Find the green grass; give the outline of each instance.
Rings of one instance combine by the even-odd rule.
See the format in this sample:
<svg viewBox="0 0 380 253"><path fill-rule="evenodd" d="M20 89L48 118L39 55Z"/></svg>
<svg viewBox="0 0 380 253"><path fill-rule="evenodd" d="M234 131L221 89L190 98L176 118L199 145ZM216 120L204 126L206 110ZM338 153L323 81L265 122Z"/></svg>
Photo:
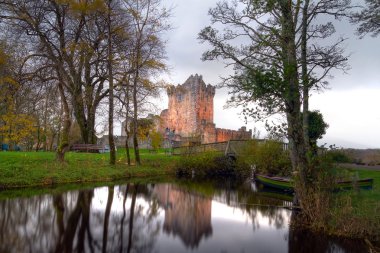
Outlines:
<svg viewBox="0 0 380 253"><path fill-rule="evenodd" d="M372 210L378 206L380 207L380 171L366 170L345 169L347 174L352 176L353 175L357 175L359 179L371 178L374 179L373 184L373 188L369 190L367 189L357 189L346 191L339 193L340 195L345 196L349 195L352 200L352 206L356 209L358 209L354 211L364 212L364 213ZM380 215L380 212L379 214L376 215Z"/></svg>
<svg viewBox="0 0 380 253"><path fill-rule="evenodd" d="M0 152L0 189L14 188L36 186L48 186L67 183L104 182L108 182L136 177L144 177L174 174L174 163L178 158L174 156L169 156L162 152L154 153L150 153L146 150L141 150L142 166L127 166L125 156L125 149L119 149L117 155L117 164L113 166L109 166L109 154L96 154L68 152L66 155L66 164L60 164L55 161L55 153L51 152Z"/></svg>
<svg viewBox="0 0 380 253"><path fill-rule="evenodd" d="M358 170L357 172L360 178L374 178L373 190L361 190L357 192L355 191L350 192L352 199L353 208L357 209L358 214L367 216L371 214L371 215L375 215L380 219L380 213L372 213L377 209L375 208L380 208L380 171ZM356 170L351 170L354 171Z"/></svg>
<svg viewBox="0 0 380 253"><path fill-rule="evenodd" d="M369 178L373 178L374 180L373 188L371 190L357 189L338 193L335 206L330 210L333 218L330 223L333 233L339 235L356 238L368 238L374 241L380 241L380 171L347 169L351 175L357 173L360 179Z"/></svg>
<svg viewBox="0 0 380 253"><path fill-rule="evenodd" d="M119 185L124 185L128 183L138 184L159 183L164 183L171 182L176 179L169 175L161 175L157 176L135 177L125 180L118 180L110 182L96 182L78 183L74 183L58 184L53 186L37 187L19 188L0 191L0 200L6 199L17 198L26 198L31 197L37 195L41 195L48 194L52 195L64 193L70 191L84 190L88 189L92 189L96 187L112 186Z"/></svg>

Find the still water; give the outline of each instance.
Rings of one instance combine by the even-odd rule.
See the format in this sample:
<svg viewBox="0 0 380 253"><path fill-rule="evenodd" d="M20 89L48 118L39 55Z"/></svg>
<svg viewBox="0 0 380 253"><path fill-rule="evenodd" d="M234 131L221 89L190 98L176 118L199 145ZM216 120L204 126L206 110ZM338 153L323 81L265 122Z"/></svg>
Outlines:
<svg viewBox="0 0 380 253"><path fill-rule="evenodd" d="M269 192L258 190L254 183L236 184L232 183L175 181L175 183L143 184L130 184L65 192L60 194L35 196L28 198L15 198L0 201L0 253L15 252L160 252L164 253L173 252L239 252L367 252L366 247L360 242L340 240L290 229L292 211L288 208L291 204L289 196L282 196Z"/></svg>

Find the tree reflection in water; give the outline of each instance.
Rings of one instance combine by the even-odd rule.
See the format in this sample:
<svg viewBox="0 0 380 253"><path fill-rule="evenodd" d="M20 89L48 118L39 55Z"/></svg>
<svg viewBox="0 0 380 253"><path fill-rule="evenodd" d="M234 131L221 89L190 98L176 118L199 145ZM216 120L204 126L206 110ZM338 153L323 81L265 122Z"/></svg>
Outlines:
<svg viewBox="0 0 380 253"><path fill-rule="evenodd" d="M157 201L152 201L145 206L135 205L138 197L140 187L132 185L119 188L115 197L113 187L104 188L95 190L102 202L106 202L106 206L93 205L94 190L84 190L51 196L46 195L23 199L13 199L0 201L1 212L0 217L0 252L120 252L149 252L153 247L155 237L160 229L160 221L154 218L158 215ZM113 206L114 201L118 203L121 197L121 210ZM127 197L130 189L132 191L131 196ZM101 198L107 192L106 199Z"/></svg>
<svg viewBox="0 0 380 253"><path fill-rule="evenodd" d="M360 253L367 252L364 242L357 240L351 240L335 238L329 238L326 236L320 234L316 234L306 230L296 228L289 231L289 252L296 253L302 253L335 252L341 252Z"/></svg>
<svg viewBox="0 0 380 253"><path fill-rule="evenodd" d="M63 252L165 252L169 251L182 252L237 252L245 251L292 252L354 252L350 241L341 241L288 229L292 214L286 209L272 206L287 206L289 201L271 197L273 194L252 191L249 185L229 183L193 183L177 184L139 185L130 183L126 185L68 192L54 195L43 195L30 198L19 198L0 201L0 252ZM363 246L354 242L358 252L363 251Z"/></svg>

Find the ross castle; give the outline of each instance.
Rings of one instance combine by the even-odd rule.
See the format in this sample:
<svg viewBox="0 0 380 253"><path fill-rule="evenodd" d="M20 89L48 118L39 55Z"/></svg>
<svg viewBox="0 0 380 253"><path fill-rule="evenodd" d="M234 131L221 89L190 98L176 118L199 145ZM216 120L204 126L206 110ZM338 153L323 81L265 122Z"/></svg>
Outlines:
<svg viewBox="0 0 380 253"><path fill-rule="evenodd" d="M175 133L176 139L181 141L190 140L195 140L202 143L209 143L225 141L232 139L251 139L252 135L252 130L247 131L246 127L242 127L238 130L233 130L218 128L217 129L213 120L213 114L214 110L213 103L216 88L211 85L206 85L201 76L196 74L189 77L184 84L176 86L171 86L167 88L167 93L169 98L168 109L163 110L160 115L161 119L161 132L166 133L170 132Z"/></svg>

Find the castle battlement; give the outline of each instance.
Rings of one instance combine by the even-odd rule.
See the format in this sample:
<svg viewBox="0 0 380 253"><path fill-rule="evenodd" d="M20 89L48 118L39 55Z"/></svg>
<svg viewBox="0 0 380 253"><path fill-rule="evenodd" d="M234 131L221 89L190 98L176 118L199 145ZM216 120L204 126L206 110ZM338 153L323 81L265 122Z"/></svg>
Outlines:
<svg viewBox="0 0 380 253"><path fill-rule="evenodd" d="M189 90L198 93L202 92L208 96L214 96L215 94L215 87L210 84L206 85L206 84L203 80L202 75L194 74L196 75L192 75L182 84L178 84L177 86L171 85L167 88L167 92L168 96L175 94L188 92Z"/></svg>

